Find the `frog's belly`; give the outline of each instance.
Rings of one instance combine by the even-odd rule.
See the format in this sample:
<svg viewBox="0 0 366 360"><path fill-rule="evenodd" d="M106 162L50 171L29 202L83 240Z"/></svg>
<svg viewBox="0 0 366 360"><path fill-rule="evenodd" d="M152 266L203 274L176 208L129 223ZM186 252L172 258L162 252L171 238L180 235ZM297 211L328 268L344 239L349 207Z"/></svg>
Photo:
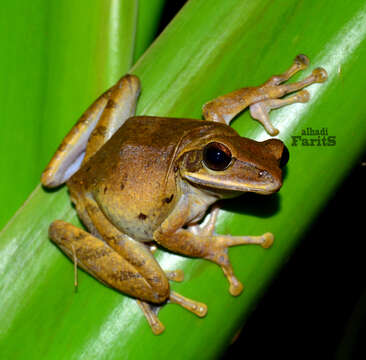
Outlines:
<svg viewBox="0 0 366 360"><path fill-rule="evenodd" d="M164 193L156 191L143 191L137 192L129 191L126 185L126 190L118 194L114 192L109 196L103 192L99 192L99 195L103 193L102 198L96 194L95 199L105 215L120 231L137 240L145 242L153 240L153 233L161 224L166 218L172 210L176 202L173 193L168 196Z"/></svg>
<svg viewBox="0 0 366 360"><path fill-rule="evenodd" d="M103 209L103 211L107 216L112 223L122 232L126 234L132 238L139 241L145 242L153 240L153 234L155 230L159 227L163 220L165 214L165 210L163 213L157 213L148 209L144 209L140 207L140 209L130 209L128 210L121 208L119 213L115 212L110 212L110 209Z"/></svg>

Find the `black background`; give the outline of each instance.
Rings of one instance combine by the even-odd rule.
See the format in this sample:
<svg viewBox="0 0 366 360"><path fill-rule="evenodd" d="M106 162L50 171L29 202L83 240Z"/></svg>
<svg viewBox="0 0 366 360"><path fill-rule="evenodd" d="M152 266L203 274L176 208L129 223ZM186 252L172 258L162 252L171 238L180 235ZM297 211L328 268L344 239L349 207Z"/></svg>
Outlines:
<svg viewBox="0 0 366 360"><path fill-rule="evenodd" d="M238 338L227 350L223 359L260 358L277 356L282 358L337 359L366 359L365 335L366 315L366 295L365 276L366 272L364 244L366 240L365 231L365 200L366 168L360 160L319 216L311 228L304 236L295 252L291 256L288 262L278 274L253 312L249 317Z"/></svg>

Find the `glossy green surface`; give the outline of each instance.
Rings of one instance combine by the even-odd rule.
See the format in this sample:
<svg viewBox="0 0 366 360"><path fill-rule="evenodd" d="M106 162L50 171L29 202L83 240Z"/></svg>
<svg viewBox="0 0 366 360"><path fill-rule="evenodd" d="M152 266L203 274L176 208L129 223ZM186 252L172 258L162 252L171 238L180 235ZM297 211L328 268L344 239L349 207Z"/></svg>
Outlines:
<svg viewBox="0 0 366 360"><path fill-rule="evenodd" d="M156 35L166 0L139 0L138 5L138 13L137 26L135 40L135 47L134 54L133 58L135 63L154 39Z"/></svg>
<svg viewBox="0 0 366 360"><path fill-rule="evenodd" d="M5 205L0 208L0 229L2 228L38 183L40 174L66 132L85 109L99 94L118 79L124 73L128 71L136 59L152 41L158 25L159 14L162 10L164 0L149 1L145 0L81 0L75 1L69 0L57 1L38 0L30 2L26 1L3 2L0 14L0 35L3 56L0 57L0 66L3 70L0 90L1 118L0 151L3 155L0 160L0 172L6 175L0 176L0 197Z"/></svg>
<svg viewBox="0 0 366 360"><path fill-rule="evenodd" d="M288 145L291 157L287 168L284 185L279 194L272 197L242 197L226 203L219 220L218 232L235 234L258 234L271 230L276 236L275 244L269 251L252 246L230 249L230 255L237 275L245 284L244 294L236 298L229 295L227 282L217 266L202 260L185 258L160 251L157 256L164 269L182 268L185 272L185 282L172 285L172 289L208 304L208 315L202 320L175 305L167 305L159 315L166 328L164 335L154 336L133 300L105 287L83 272L79 270L79 291L75 295L73 287L73 266L47 238L48 223L57 218L78 223L65 188L48 193L38 187L17 215L1 234L0 253L0 347L3 358L22 359L188 359L192 358L211 359L219 356L249 312L260 294L294 247L305 229L336 188L363 149L366 138L365 107L360 99L365 91L366 36L366 0L357 0L346 4L342 1L309 0L301 2L294 0L275 2L270 0L252 1L230 0L218 3L213 0L191 0L132 70L141 77L143 89L138 108L138 114L199 117L201 106L208 99L245 85L257 85L273 74L285 70L298 52L307 54L314 65L326 67L330 79L323 85L314 85L309 89L313 99L307 104L293 105L272 113L271 117L281 132L279 137ZM292 137L308 127L315 129L327 128L329 135L336 137L336 146L292 146ZM235 120L233 126L243 135L258 139L268 138L257 122L252 121L246 112ZM311 292L311 278L306 285ZM269 335L264 332L263 345Z"/></svg>

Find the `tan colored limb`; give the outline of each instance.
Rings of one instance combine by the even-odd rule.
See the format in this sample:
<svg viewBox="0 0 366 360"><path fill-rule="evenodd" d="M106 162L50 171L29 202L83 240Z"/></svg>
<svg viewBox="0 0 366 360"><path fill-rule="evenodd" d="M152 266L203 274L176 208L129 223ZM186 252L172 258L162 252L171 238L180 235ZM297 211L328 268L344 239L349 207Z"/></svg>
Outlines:
<svg viewBox="0 0 366 360"><path fill-rule="evenodd" d="M89 137L96 125L108 101L112 89L109 89L90 106L80 118L63 140L59 147L42 174L41 181L44 186L49 187L56 187L66 182L73 173L77 171L81 164L85 154L85 151Z"/></svg>
<svg viewBox="0 0 366 360"><path fill-rule="evenodd" d="M73 258L74 266L74 284L75 292L77 292L78 285L78 281L77 264L78 264L76 254L75 249L73 244L71 244Z"/></svg>
<svg viewBox="0 0 366 360"><path fill-rule="evenodd" d="M200 317L204 317L207 313L207 308L206 304L199 302L193 300L183 296L173 291L171 291L168 301L179 305L191 312Z"/></svg>
<svg viewBox="0 0 366 360"><path fill-rule="evenodd" d="M103 283L133 297L156 303L162 303L169 297L169 284L167 287L153 288L149 283L148 279L141 274L138 267L129 262L104 242L83 230L71 224L58 220L51 224L49 231L49 235L52 241L56 243L67 256L75 262L74 258L76 257L78 266L82 267L86 271ZM150 275L154 276L153 269ZM166 278L164 273L162 277ZM160 279L156 276L156 280Z"/></svg>
<svg viewBox="0 0 366 360"><path fill-rule="evenodd" d="M252 112L257 115L256 119L260 121L265 127L268 132L273 135L279 131L271 125L268 115L270 108L265 111L264 110L268 104L268 101L272 99L278 99L289 93L299 90L314 83L320 83L325 81L327 77L327 73L324 69L320 68L315 69L310 76L301 81L290 84L282 84L299 71L304 69L308 66L309 60L305 55L298 55L295 59L293 65L286 71L282 74L273 76L266 82L262 85L257 87L248 87L240 89L219 97L205 104L203 108L203 116L205 120L221 122L229 124L235 116L249 106L255 107ZM308 98L305 101L304 93L296 97L296 93L289 101L277 102L275 108L298 102L305 102ZM259 104L266 102L263 107Z"/></svg>
<svg viewBox="0 0 366 360"><path fill-rule="evenodd" d="M140 91L140 83L137 76L127 74L118 81L116 85L112 89L108 101L100 118L88 141L85 157L83 163L87 162L89 158L97 152L104 143L108 141L113 134L121 127L126 120L134 115L137 101Z"/></svg>
<svg viewBox="0 0 366 360"><path fill-rule="evenodd" d="M161 232L156 232L156 239L161 245L175 252L189 256L205 258L219 265L222 269L229 282L230 286L229 291L234 296L239 295L242 291L243 287L240 281L235 277L233 269L228 256L227 247L248 244L255 244L267 248L272 245L274 238L271 233L266 233L260 236L242 236L220 235L214 235L214 231L217 218L219 211L219 205L215 204L203 223L199 225L188 226L187 230L180 229L174 233L169 231L169 229L164 230L168 233L164 236Z"/></svg>
<svg viewBox="0 0 366 360"><path fill-rule="evenodd" d="M151 329L155 335L160 335L165 329L164 325L161 323L157 315L157 311L154 311L154 310L149 303L139 300L137 300L137 304L138 304L150 326Z"/></svg>
<svg viewBox="0 0 366 360"><path fill-rule="evenodd" d="M182 270L178 269L176 270L167 270L166 269L165 274L170 281L181 282L184 280L184 273Z"/></svg>
<svg viewBox="0 0 366 360"><path fill-rule="evenodd" d="M143 312L154 334L157 335L161 334L165 329L164 325L160 321L158 317L158 313L160 309L163 305L153 305L141 300L137 300L138 305ZM207 308L206 304L199 302L193 300L183 296L175 292L171 291L169 297L168 302L176 304L182 307L196 315L196 316L203 317L207 314Z"/></svg>
<svg viewBox="0 0 366 360"><path fill-rule="evenodd" d="M302 54L298 54L295 58L293 63L288 70L281 74L272 76L265 84L266 85L278 85L288 80L298 72L303 70L307 68L310 62L307 56Z"/></svg>
<svg viewBox="0 0 366 360"><path fill-rule="evenodd" d="M272 136L279 134L279 130L274 127L270 120L269 116L269 112L273 109L288 105L295 103L304 103L308 101L310 96L306 89L298 92L291 96L281 99L270 99L266 100L250 105L249 109L252 117L262 123L266 131Z"/></svg>
<svg viewBox="0 0 366 360"><path fill-rule="evenodd" d="M133 75L126 75L119 80L116 85L108 90L93 103L85 112L63 140L53 157L42 174L41 181L44 186L49 187L56 187L66 182L80 167L84 163L99 149L128 118L134 115L137 100L140 90L140 84L138 78Z"/></svg>
<svg viewBox="0 0 366 360"><path fill-rule="evenodd" d="M211 261L219 265L222 269L230 284L229 292L234 296L239 295L243 289L241 282L235 277L233 269L228 256L228 247L233 246L247 244L255 244L260 245L264 248L270 247L273 242L273 236L270 232L260 236L242 236L220 235L194 235L191 231L183 229L174 230L164 229L159 229L154 235L156 241L164 247L176 253L182 254L187 256L203 258Z"/></svg>
<svg viewBox="0 0 366 360"><path fill-rule="evenodd" d="M146 280L151 288L158 293L164 294L164 300L166 300L169 294L169 283L165 274L147 246L143 243L136 241L123 233L113 225L100 209L97 203L90 196L84 199L85 208L92 224L93 224L98 235L112 248L128 262L134 265L136 269Z"/></svg>
<svg viewBox="0 0 366 360"><path fill-rule="evenodd" d="M217 218L220 208L216 203L215 205L213 205L209 213L204 220L202 224L188 225L188 229L192 234L196 235L205 236L209 236L213 235L217 219Z"/></svg>

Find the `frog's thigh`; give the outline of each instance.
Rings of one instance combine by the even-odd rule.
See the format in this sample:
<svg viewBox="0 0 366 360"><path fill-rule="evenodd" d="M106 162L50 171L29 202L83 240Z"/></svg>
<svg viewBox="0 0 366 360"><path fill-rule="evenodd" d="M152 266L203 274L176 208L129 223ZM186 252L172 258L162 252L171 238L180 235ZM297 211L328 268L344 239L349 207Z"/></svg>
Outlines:
<svg viewBox="0 0 366 360"><path fill-rule="evenodd" d="M168 277L165 274L147 246L143 243L136 241L122 232L114 226L100 209L98 205L92 197L86 196L83 201L78 204L85 205L85 209L87 214L88 220L92 225L90 231L94 231L112 248L129 263L133 265L138 272L148 281L152 289L154 289L159 293L164 293L168 297L169 287Z"/></svg>
<svg viewBox="0 0 366 360"><path fill-rule="evenodd" d="M170 290L168 281L159 266L155 268L149 269L150 278L147 278L140 273L137 267L129 262L116 251L103 241L97 238L85 231L73 225L63 221L57 220L51 224L49 231L49 235L53 242L57 244L69 258L76 259L79 266L103 283L133 297L143 300L155 303L162 303L168 298ZM155 282L160 283L159 287L150 285ZM150 258L145 259L150 263Z"/></svg>

